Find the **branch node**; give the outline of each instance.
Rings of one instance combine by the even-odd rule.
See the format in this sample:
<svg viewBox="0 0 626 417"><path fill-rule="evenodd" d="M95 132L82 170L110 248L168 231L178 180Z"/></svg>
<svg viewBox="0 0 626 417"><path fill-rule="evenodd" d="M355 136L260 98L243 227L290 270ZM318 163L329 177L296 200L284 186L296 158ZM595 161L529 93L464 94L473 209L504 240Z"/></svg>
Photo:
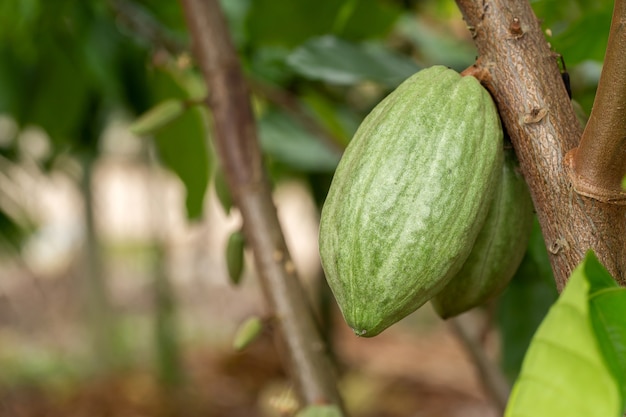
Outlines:
<svg viewBox="0 0 626 417"><path fill-rule="evenodd" d="M475 78L484 86L488 86L491 82L491 75L488 69L482 63L481 57L478 57L475 63L461 72L461 76L471 76Z"/></svg>
<svg viewBox="0 0 626 417"><path fill-rule="evenodd" d="M524 34L521 23L520 19L518 17L514 17L510 23L509 28L509 32L512 36L513 39L517 39L521 38Z"/></svg>
<svg viewBox="0 0 626 417"><path fill-rule="evenodd" d="M548 249L549 252L555 255L559 253L562 250L567 250L569 249L569 245L566 240L562 237L559 237L552 243Z"/></svg>
<svg viewBox="0 0 626 417"><path fill-rule="evenodd" d="M523 123L526 124L534 124L538 123L542 120L544 119L548 112L548 108L542 108L534 107L530 112L524 115L523 119Z"/></svg>
<svg viewBox="0 0 626 417"><path fill-rule="evenodd" d="M573 188L576 193L582 196L594 199L604 203L619 205L626 205L626 191L619 188L615 189L606 188L599 186L593 181L584 177L577 169L575 161L578 148L575 148L566 153L563 162L566 172L571 182Z"/></svg>

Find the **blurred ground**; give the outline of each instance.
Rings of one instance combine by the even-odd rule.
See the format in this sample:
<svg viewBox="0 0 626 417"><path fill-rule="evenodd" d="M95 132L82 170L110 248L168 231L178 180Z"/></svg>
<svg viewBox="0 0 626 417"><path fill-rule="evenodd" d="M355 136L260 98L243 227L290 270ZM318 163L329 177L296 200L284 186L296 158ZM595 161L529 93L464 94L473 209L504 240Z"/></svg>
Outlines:
<svg viewBox="0 0 626 417"><path fill-rule="evenodd" d="M239 226L237 213L227 216L211 194L208 198L205 222L189 225L184 218L182 188L170 174L115 157L104 160L97 165L94 188L97 198L96 211L108 291L119 331L119 363L109 364L98 358L85 312L82 208L79 192L66 175L24 176L25 198L39 217L40 231L29 241L20 257L3 256L0 262L0 417L138 417L287 416L296 407L294 394L282 367L270 329L243 352L234 352L230 344L238 324L251 315L267 316L249 253L242 285L235 288L227 280L223 249L228 234ZM427 306L373 340L356 338L333 309L332 348L340 374L339 381L348 409L354 417L375 417L496 416L475 375L474 368L448 327ZM279 212L294 259L310 293L314 295L320 275L316 238L317 234L316 211L306 187L299 180L279 184L275 194ZM164 257L160 259L171 281L177 305L177 329L182 361L182 381L174 386L161 383L158 376L158 355L155 349L155 331L153 286L155 258L153 247L155 236L164 242Z"/></svg>

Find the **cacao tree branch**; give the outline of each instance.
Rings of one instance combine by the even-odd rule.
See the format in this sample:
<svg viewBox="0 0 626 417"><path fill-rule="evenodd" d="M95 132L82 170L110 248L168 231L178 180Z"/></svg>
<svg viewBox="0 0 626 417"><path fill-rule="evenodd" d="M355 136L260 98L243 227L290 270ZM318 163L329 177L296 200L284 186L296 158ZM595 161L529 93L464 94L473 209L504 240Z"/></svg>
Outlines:
<svg viewBox="0 0 626 417"><path fill-rule="evenodd" d="M456 0L476 44L479 56L474 73L491 93L498 106L501 118L510 136L524 176L529 185L559 291L563 288L570 274L588 249L592 249L619 283L626 285L626 206L602 203L597 200L582 196L575 192L564 167L564 155L578 145L582 132L567 94L558 67L556 57L545 40L540 25L527 0Z"/></svg>
<svg viewBox="0 0 626 417"><path fill-rule="evenodd" d="M489 396L501 415L504 413L507 403L510 391L509 385L505 377L498 366L486 356L484 349L477 337L468 330L467 315L462 315L447 320L447 322L456 336L463 345L470 357L479 377L485 393Z"/></svg>
<svg viewBox="0 0 626 417"><path fill-rule="evenodd" d="M215 147L225 173L227 182L244 221L244 234L253 251L257 270L267 301L274 314L281 336L280 345L287 360L287 366L298 390L303 405L326 403L342 404L335 383L335 375L306 298L285 244L272 199L269 183L264 172L260 147L246 83L218 0L180 0L191 36L197 62L202 71L210 92L208 103L212 109Z"/></svg>
<svg viewBox="0 0 626 417"><path fill-rule="evenodd" d="M618 204L626 204L626 192L621 189L621 182L626 173L626 0L615 0L613 13L605 59L592 111L578 147L567 153L566 161L570 169L569 173L575 189L578 193L606 202Z"/></svg>

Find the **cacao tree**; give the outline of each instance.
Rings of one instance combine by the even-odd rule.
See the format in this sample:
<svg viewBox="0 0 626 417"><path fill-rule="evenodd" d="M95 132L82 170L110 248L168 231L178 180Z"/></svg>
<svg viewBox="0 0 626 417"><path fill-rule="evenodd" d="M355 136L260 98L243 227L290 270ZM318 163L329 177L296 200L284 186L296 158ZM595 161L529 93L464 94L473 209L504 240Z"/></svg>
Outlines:
<svg viewBox="0 0 626 417"><path fill-rule="evenodd" d="M623 299L624 292L614 282L623 283L626 259L624 192L620 187L626 171L626 147L624 143L625 73L621 62L626 46L623 25L626 3L616 1L605 63L590 121L584 131L578 122L553 51L545 39L539 21L527 1L457 1L478 50L478 59L466 73L477 78L491 92L528 184L548 251L558 289L563 290L570 275L573 281L538 332L506 415L620 415L624 410L624 318L608 321L591 314L589 302L596 280L616 289L616 298ZM182 1L191 34L196 58L211 92L209 103L214 117L216 146L235 200L244 217L244 232L255 253L256 262L270 302L279 321L304 405L322 401L341 404L331 380L331 371L319 353L306 348L320 343L309 315L299 307L301 294L292 270L284 266L290 261L277 225L254 131L254 121L238 60L217 2ZM333 224L322 230L321 242L326 271L348 321L359 335L374 335L424 302L413 300L411 289L390 285L388 276L408 272L402 239L391 240L400 244L377 243L374 231L368 241L389 259L368 259L379 252L360 252L367 244L354 244L350 239L363 230L340 229L354 214L364 229L371 227L392 235L404 232L392 228L410 224L411 208L402 206L416 201L398 199L400 221L385 227L384 210L361 202L381 192L396 200L394 170L385 165L398 161L393 152L402 153L405 142L388 138L413 129L411 117L420 119L428 108L411 113L411 103L419 110L419 102L408 94L396 93L400 98L383 103L365 120L362 135L378 137L362 139L358 132L349 159L337 174L342 182L336 197L331 194ZM548 357L554 360L570 347L577 357L586 357L585 364L568 376L565 366L547 367L555 372L550 377L536 375L547 370L536 363ZM576 322L566 316L555 320L564 304L578 311L580 328L566 335L571 346L557 343L561 332L550 333L550 328ZM571 378L593 380L595 392L584 400L578 396L590 392L587 384L574 382L566 388L550 389L550 385L564 383ZM607 276L591 254L582 265L583 254L593 249L614 279ZM348 203L341 203L341 194L355 186L357 197L348 196ZM452 111L461 125L476 117L470 111L467 120ZM435 123L434 131L446 129L445 117ZM443 179L440 173L429 179L436 188ZM424 278L413 275L419 293ZM570 394L554 402L549 402L563 390ZM389 177L370 170L390 170ZM372 319L370 313L393 317ZM592 327L593 317L605 325ZM400 185L398 193L404 193L407 185ZM375 139L383 140L382 145L372 145ZM371 154L356 147L374 149ZM469 249L461 257L460 265L467 256ZM363 180L359 169L367 170ZM439 229L431 232L436 240ZM435 76L427 81L441 82ZM578 349L589 348L583 355ZM400 149L387 150L384 145ZM459 231L452 225L450 233ZM383 277L376 276L380 267Z"/></svg>
<svg viewBox="0 0 626 417"><path fill-rule="evenodd" d="M503 342L503 372L516 384L511 396L498 380L502 373L468 340L486 389L507 415L622 415L626 401L626 335L624 291L626 264L626 197L622 185L626 170L626 70L626 36L623 31L626 2L461 0L455 2L274 0L183 0L176 2L137 0L104 0L85 3L6 0L0 6L0 111L10 116L21 129L35 124L49 136L53 154L41 165L51 165L58 155L87 156L85 183L88 197L89 172L100 153L100 140L110 119L136 119L131 129L157 150L158 162L175 173L186 189L185 207L190 220L201 218L207 187L212 177L224 209L236 206L243 218L243 230L234 232L225 251L232 282L237 285L242 274L244 246L252 249L263 291L279 334L278 342L299 395L302 416L337 416L345 412L324 340L307 301L276 216L270 185L286 172L306 177L319 204L342 214L321 228L337 235L321 246L326 272L339 304L356 320L390 314L382 326L350 322L360 336L374 336L430 299L442 317L453 316L494 296L515 275L498 302L497 319ZM352 252L343 241L369 227L366 243L406 231L393 229L393 217L402 225L421 221L411 199L396 199L400 178L408 190L412 179L424 178L417 166L400 167L386 157L422 157L428 169L417 198L446 193L447 201L436 196L430 203L440 206L430 227L430 240L414 247L379 245L391 253ZM154 286L160 310L156 321L165 379L175 386L181 378L172 316L174 305L168 280L157 267ZM445 146L414 142L408 133L424 115L433 115L430 136L446 136ZM4 198L0 198L0 226L3 236L14 236L21 223ZM448 106L456 90L433 78L410 85L432 70L449 74L453 87L462 82L462 100ZM235 343L240 350L263 328L264 321L254 318L247 321ZM440 31L419 17L435 10L457 24ZM565 61L573 72L574 97L591 116L583 127L571 98ZM362 137L383 135L385 129L402 138L371 147ZM0 148L3 161L19 161L17 139ZM496 144L474 150L451 133L462 128L481 145ZM339 191L328 191L342 152L345 157L336 174L346 182ZM382 182L357 183L355 168L362 166L365 179L384 173ZM409 273L437 262L438 270L426 276ZM391 291L379 282L387 275L401 277ZM444 256L438 246L444 240L458 245ZM463 340L463 323L452 318L451 323ZM384 214L366 215L370 207L390 209ZM556 298L555 288L563 292L546 317L546 311ZM537 221L531 226L530 204L534 205ZM482 101L478 109L469 106L478 96ZM356 270L345 284L344 270ZM353 209L365 214L358 219L350 213ZM415 146L431 150L421 156ZM429 287L415 296L414 287ZM362 286L343 293L341 287ZM467 203L451 193L463 193Z"/></svg>

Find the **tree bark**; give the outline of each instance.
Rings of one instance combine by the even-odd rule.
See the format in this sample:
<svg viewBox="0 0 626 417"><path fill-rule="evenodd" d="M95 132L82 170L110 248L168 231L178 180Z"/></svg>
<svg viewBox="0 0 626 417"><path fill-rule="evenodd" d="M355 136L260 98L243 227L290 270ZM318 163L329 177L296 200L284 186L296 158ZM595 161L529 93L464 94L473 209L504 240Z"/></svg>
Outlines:
<svg viewBox="0 0 626 417"><path fill-rule="evenodd" d="M621 186L622 179L626 174L626 0L616 0L615 2L605 59L592 111L579 146L567 153L566 160L571 180L577 192L604 202L615 204L626 204L626 193Z"/></svg>
<svg viewBox="0 0 626 417"><path fill-rule="evenodd" d="M527 0L456 0L478 49L479 56L474 73L491 93L498 107L503 123L509 134L520 163L521 170L529 186L550 258L558 290L562 290L569 276L589 249L593 249L601 261L621 285L626 285L626 207L606 203L578 194L574 189L564 166L564 155L577 146L583 130L577 120L557 65L557 56L550 48L543 35L540 25Z"/></svg>
<svg viewBox="0 0 626 417"><path fill-rule="evenodd" d="M195 55L210 92L208 103L212 110L215 146L234 200L242 215L246 241L253 251L258 274L267 300L276 320L281 336L281 347L287 361L287 368L298 390L303 405L332 403L342 405L335 383L336 378L322 340L285 243L272 199L270 186L263 167L260 147L246 83L218 0L181 0L185 16L192 38Z"/></svg>

